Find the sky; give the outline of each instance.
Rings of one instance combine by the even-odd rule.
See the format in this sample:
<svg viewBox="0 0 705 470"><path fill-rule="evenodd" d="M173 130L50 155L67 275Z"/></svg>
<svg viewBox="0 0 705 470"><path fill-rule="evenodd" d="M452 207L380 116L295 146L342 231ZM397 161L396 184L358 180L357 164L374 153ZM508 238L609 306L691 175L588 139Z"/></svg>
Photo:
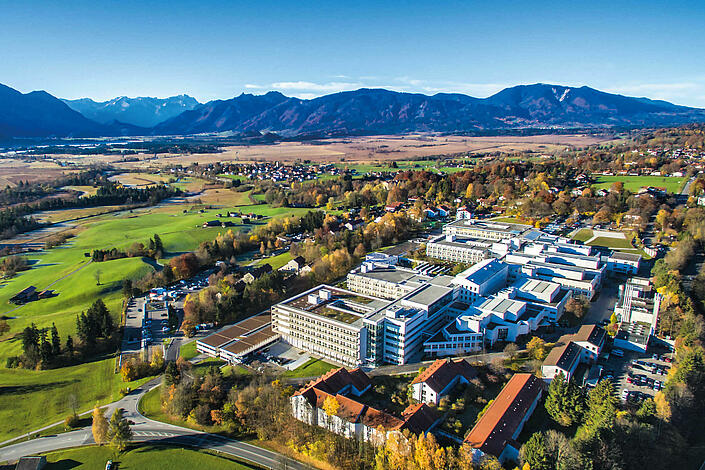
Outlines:
<svg viewBox="0 0 705 470"><path fill-rule="evenodd" d="M590 86L604 91L666 100L683 105L705 107L705 1L597 0L578 2L529 0L459 1L263 1L149 1L0 0L0 82L24 92L41 89L61 98L106 100L118 96L169 96L186 93L201 101L232 98L244 92L258 94L274 89L303 99L367 86L419 93L458 92L484 98L508 86L541 82L571 86Z"/></svg>

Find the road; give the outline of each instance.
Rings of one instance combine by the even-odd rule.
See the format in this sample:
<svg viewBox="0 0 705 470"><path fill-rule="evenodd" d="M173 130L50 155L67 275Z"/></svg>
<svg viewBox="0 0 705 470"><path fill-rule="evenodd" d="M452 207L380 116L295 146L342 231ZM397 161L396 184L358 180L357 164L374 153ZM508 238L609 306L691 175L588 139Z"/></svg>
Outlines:
<svg viewBox="0 0 705 470"><path fill-rule="evenodd" d="M212 434L189 429L149 419L139 413L137 405L146 392L160 384L162 378L157 378L143 385L119 401L108 405L106 415L110 416L117 407L125 409L124 416L135 423L132 427L133 433L133 441L157 444L185 446L213 450L269 468L276 469L282 468L302 470L310 467L285 456L247 443ZM39 454L67 448L95 444L90 426L78 430L31 440L0 448L0 461L14 461L23 456Z"/></svg>

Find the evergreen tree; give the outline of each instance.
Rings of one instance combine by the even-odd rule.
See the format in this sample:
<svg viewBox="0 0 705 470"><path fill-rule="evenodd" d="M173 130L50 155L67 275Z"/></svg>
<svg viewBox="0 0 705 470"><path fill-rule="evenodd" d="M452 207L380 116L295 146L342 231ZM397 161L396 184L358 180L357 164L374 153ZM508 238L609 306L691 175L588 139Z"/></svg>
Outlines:
<svg viewBox="0 0 705 470"><path fill-rule="evenodd" d="M40 334L38 329L33 322L30 326L25 328L22 333L21 336L24 353L26 354L32 349L36 349L39 344Z"/></svg>
<svg viewBox="0 0 705 470"><path fill-rule="evenodd" d="M584 398L579 388L571 382L567 381L562 372L551 381L545 404L545 408L549 415L559 424L563 426L570 426L580 420L584 410Z"/></svg>
<svg viewBox="0 0 705 470"><path fill-rule="evenodd" d="M40 358L43 364L47 364L51 361L52 357L52 347L51 343L47 339L47 335L45 331L42 331L41 336L39 352L40 354Z"/></svg>
<svg viewBox="0 0 705 470"><path fill-rule="evenodd" d="M584 425L587 430L591 432L597 431L603 428L611 428L616 420L617 405L614 393L614 387L609 380L601 380L597 386L588 393L587 404L587 409L585 415Z"/></svg>
<svg viewBox="0 0 705 470"><path fill-rule="evenodd" d="M58 332L56 325L53 322L51 330L51 340L52 352L53 356L58 356L61 352L60 338Z"/></svg>
<svg viewBox="0 0 705 470"><path fill-rule="evenodd" d="M180 372L174 361L169 361L166 366L164 376L164 386L168 387L179 382L180 378Z"/></svg>
<svg viewBox="0 0 705 470"><path fill-rule="evenodd" d="M71 335L68 335L66 342L66 348L69 353L73 353L74 349L73 339L72 339Z"/></svg>
<svg viewBox="0 0 705 470"><path fill-rule="evenodd" d="M132 432L128 420L123 415L123 409L117 407L112 416L109 425L108 435L111 445L119 452L123 451L126 447L132 436Z"/></svg>
<svg viewBox="0 0 705 470"><path fill-rule="evenodd" d="M525 444L521 446L520 453L520 461L524 464L528 464L531 470L551 470L552 467L546 448L544 436L542 432L535 432Z"/></svg>

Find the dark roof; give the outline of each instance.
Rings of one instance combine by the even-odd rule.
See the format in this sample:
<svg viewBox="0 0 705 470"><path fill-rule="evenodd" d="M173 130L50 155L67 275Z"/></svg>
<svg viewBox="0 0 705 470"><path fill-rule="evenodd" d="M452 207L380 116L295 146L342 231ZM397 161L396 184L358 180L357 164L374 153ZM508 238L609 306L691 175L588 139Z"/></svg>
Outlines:
<svg viewBox="0 0 705 470"><path fill-rule="evenodd" d="M402 416L404 420L404 427L415 434L419 434L422 432L428 432L430 429L439 418L438 414L435 410L424 403L419 403L417 404L412 404L403 411Z"/></svg>
<svg viewBox="0 0 705 470"><path fill-rule="evenodd" d="M573 335L572 340L575 341L584 341L599 347L604 343L606 332L603 328L593 324L589 324L585 325L582 325L577 333Z"/></svg>
<svg viewBox="0 0 705 470"><path fill-rule="evenodd" d="M344 368L339 368L328 372L314 381L311 382L295 393L298 395L304 395L307 390L312 388L316 388L330 394L336 395L347 386L351 385L361 392L365 390L371 383L369 377L359 368L353 370L349 372Z"/></svg>
<svg viewBox="0 0 705 470"><path fill-rule="evenodd" d="M36 287L34 286L29 286L19 292L12 297L12 299L26 297L31 295L36 291Z"/></svg>
<svg viewBox="0 0 705 470"><path fill-rule="evenodd" d="M543 365L552 366L556 366L564 370L568 370L571 369L573 363L578 360L582 349L580 346L568 339L564 336L557 342L555 347L550 351L543 363Z"/></svg>
<svg viewBox="0 0 705 470"><path fill-rule="evenodd" d="M43 468L46 464L46 457L42 456L32 456L28 457L21 457L17 463L15 469L18 470L38 470Z"/></svg>
<svg viewBox="0 0 705 470"><path fill-rule="evenodd" d="M479 449L484 453L491 454L498 457L507 445L513 441L513 436L526 416L530 408L542 392L542 381L531 374L515 374L505 386L464 440L474 448Z"/></svg>
<svg viewBox="0 0 705 470"><path fill-rule="evenodd" d="M445 389L458 375L464 377L469 381L473 379L477 375L477 371L468 363L463 359L438 359L424 371L419 374L412 382L412 384L421 383L425 383L433 390L438 393Z"/></svg>

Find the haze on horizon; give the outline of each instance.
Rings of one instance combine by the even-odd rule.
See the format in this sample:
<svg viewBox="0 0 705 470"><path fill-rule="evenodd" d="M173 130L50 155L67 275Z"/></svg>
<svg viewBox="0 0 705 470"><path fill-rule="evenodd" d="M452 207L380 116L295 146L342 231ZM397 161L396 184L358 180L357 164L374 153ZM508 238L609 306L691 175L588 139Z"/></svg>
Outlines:
<svg viewBox="0 0 705 470"><path fill-rule="evenodd" d="M558 1L532 2L510 1L384 2L361 1L353 5L329 2L299 2L295 3L203 1L127 1L100 5L84 0L51 3L32 0L4 5L0 23L0 45L5 53L0 82L24 92L41 89L68 100L85 97L101 101L120 96L168 96L186 93L201 101L230 98L244 92L260 94L273 89L303 99L367 86L419 93L456 92L484 98L508 86L540 82L572 86L586 85L603 91L670 101L679 104L705 108L705 63L698 60L705 45L705 10L700 2L604 1L570 5Z"/></svg>

